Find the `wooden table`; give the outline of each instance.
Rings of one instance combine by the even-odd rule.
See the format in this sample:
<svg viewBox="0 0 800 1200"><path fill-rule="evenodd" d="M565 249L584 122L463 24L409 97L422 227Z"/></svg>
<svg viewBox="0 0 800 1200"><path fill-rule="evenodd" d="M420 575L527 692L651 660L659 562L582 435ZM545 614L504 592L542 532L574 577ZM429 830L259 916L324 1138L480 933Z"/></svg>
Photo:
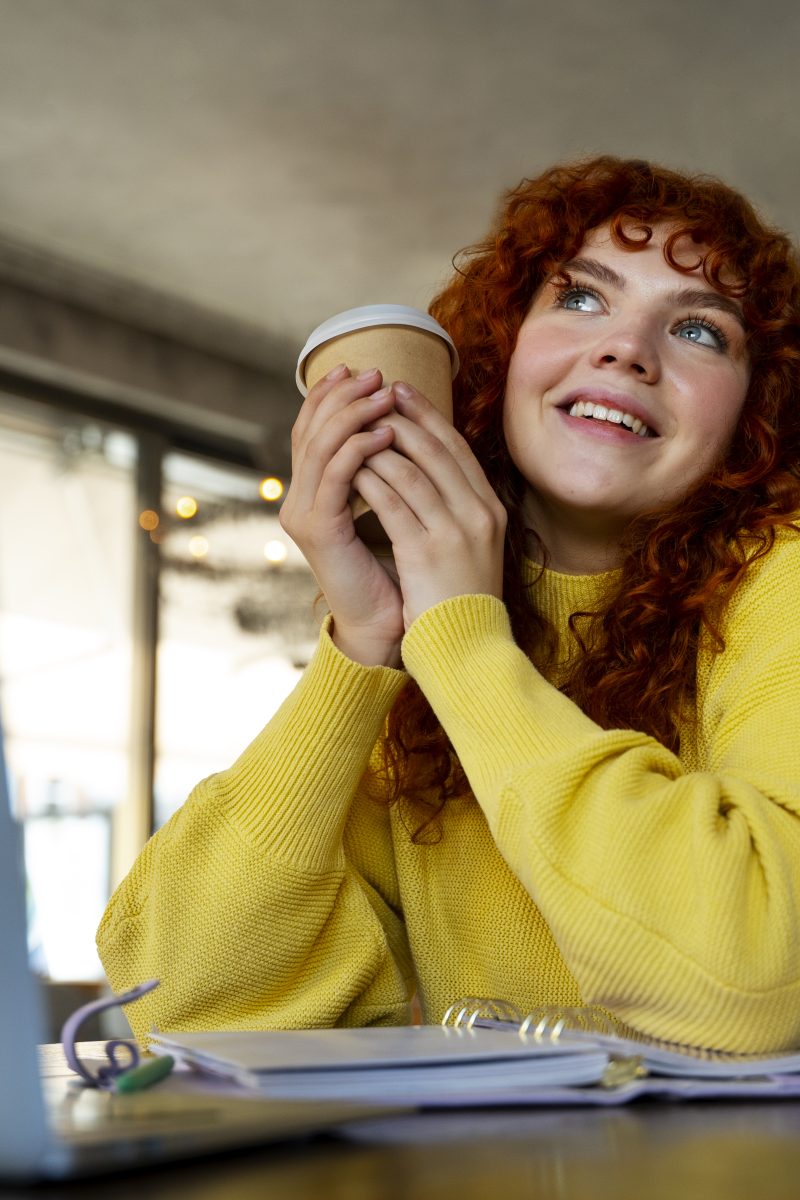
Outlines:
<svg viewBox="0 0 800 1200"><path fill-rule="evenodd" d="M496 1110L411 1114L360 1125L347 1135L224 1155L115 1177L26 1189L0 1189L0 1200L106 1200L327 1200L629 1200L796 1200L800 1195L800 1101L690 1103L642 1102L618 1109Z"/></svg>

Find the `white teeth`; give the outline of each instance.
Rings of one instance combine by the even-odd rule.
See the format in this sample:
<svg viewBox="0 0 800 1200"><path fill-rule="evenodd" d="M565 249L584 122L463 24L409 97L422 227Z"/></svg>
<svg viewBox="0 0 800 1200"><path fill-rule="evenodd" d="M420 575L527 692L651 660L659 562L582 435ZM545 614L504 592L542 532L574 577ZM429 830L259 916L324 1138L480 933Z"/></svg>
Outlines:
<svg viewBox="0 0 800 1200"><path fill-rule="evenodd" d="M616 424L623 424L638 436L647 437L650 432L649 427L638 418L629 413L588 401L578 400L572 404L569 410L569 415L575 417L587 417Z"/></svg>

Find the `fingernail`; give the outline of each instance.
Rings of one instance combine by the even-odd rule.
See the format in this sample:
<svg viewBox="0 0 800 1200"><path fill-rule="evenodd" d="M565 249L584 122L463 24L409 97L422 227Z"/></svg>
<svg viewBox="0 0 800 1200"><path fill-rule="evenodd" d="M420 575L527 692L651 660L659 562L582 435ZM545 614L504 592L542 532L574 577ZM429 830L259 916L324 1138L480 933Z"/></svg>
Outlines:
<svg viewBox="0 0 800 1200"><path fill-rule="evenodd" d="M392 386L384 386L369 397L370 400L376 401L385 399L392 391Z"/></svg>
<svg viewBox="0 0 800 1200"><path fill-rule="evenodd" d="M326 380L333 380L347 373L348 368L345 363L340 363L330 371L328 373L325 377Z"/></svg>
<svg viewBox="0 0 800 1200"><path fill-rule="evenodd" d="M372 368L362 372L355 377L359 381L363 381L378 373L377 372L377 368Z"/></svg>
<svg viewBox="0 0 800 1200"><path fill-rule="evenodd" d="M394 384L395 395L402 399L406 400L411 399L414 393L412 387L401 381Z"/></svg>

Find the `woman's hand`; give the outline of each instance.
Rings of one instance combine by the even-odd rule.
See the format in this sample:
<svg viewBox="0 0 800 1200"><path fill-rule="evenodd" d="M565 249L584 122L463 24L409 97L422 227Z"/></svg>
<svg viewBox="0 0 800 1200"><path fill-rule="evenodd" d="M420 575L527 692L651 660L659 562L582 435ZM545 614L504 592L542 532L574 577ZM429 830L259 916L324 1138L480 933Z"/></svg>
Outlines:
<svg viewBox="0 0 800 1200"><path fill-rule="evenodd" d="M292 432L293 464L291 484L280 513L281 525L301 549L311 567L333 615L332 639L342 652L365 665L400 665L399 646L403 633L402 599L396 583L356 534L349 504L354 477L371 456L388 448L395 434L383 420L395 405L391 387L382 389L380 371L366 372L354 379L344 364L316 384L308 393Z"/></svg>
<svg viewBox="0 0 800 1200"><path fill-rule="evenodd" d="M394 434L391 445L366 456L354 477L354 486L374 510L391 541L402 595L405 629L421 613L438 602L458 595L481 593L502 597L503 555L507 514L465 440L418 391L403 383L394 384L395 412L381 417L381 424L390 426Z"/></svg>

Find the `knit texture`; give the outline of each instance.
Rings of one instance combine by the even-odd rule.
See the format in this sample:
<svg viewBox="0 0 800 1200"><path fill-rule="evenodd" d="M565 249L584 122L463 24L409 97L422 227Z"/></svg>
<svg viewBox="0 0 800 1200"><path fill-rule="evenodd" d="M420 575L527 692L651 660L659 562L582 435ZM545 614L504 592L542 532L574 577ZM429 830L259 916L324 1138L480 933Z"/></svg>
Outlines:
<svg viewBox="0 0 800 1200"><path fill-rule="evenodd" d="M640 732L600 729L537 671L513 641L505 606L490 596L461 596L420 615L403 640L403 665L425 691L461 759L474 794L445 805L440 842L415 846L397 811L382 804L369 756L406 673L352 663L336 650L325 628L307 672L273 720L231 768L201 783L171 821L152 838L109 904L97 937L101 956L115 990L158 976L162 986L127 1010L135 1030L280 1028L403 1022L416 990L426 1020L437 1021L451 1002L465 996L501 996L525 1010L545 1004L600 1004L646 1035L734 1050L762 1051L800 1045L800 632L789 607L800 580L800 541L787 533L749 572L724 616L725 652L703 645L697 660L697 717L682 728L679 757ZM568 615L598 603L609 577L544 574L535 586L535 601L559 630L561 667L573 654Z"/></svg>

